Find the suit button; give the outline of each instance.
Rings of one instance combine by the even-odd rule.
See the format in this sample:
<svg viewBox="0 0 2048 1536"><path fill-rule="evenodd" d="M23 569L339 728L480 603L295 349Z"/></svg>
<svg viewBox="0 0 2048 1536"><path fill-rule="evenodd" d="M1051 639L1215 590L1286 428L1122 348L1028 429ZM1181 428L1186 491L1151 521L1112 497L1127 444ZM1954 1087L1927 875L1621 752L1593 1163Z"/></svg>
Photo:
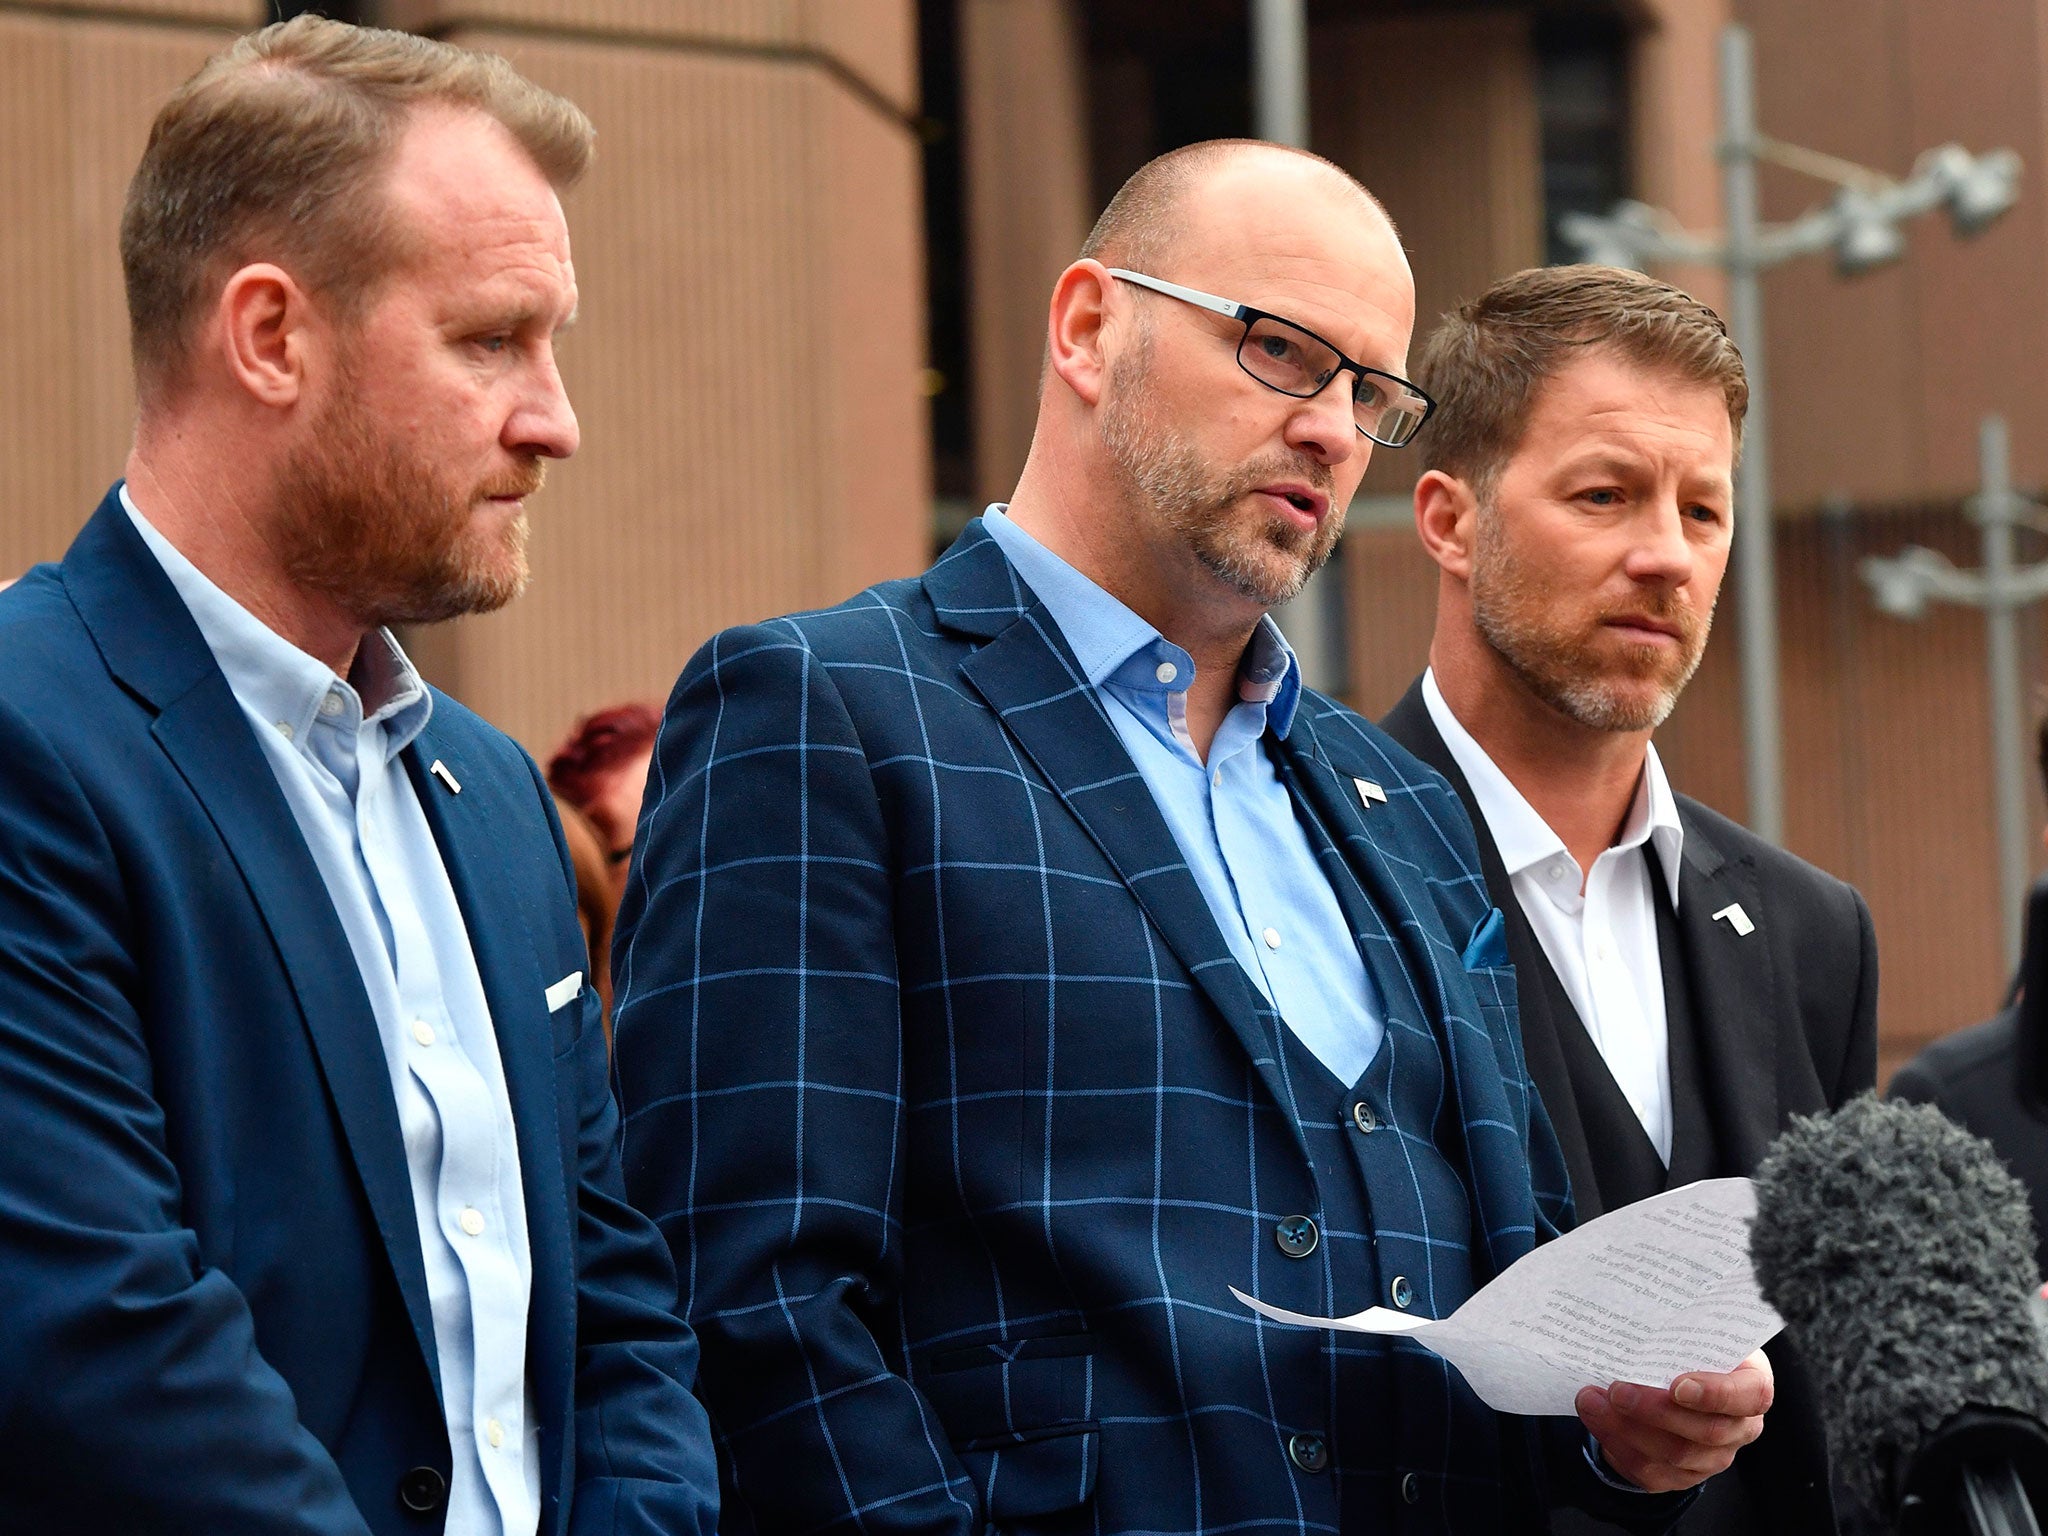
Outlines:
<svg viewBox="0 0 2048 1536"><path fill-rule="evenodd" d="M1418 1475L1411 1472L1403 1477L1400 1486L1401 1496L1405 1504L1414 1505L1420 1501L1421 1491Z"/></svg>
<svg viewBox="0 0 2048 1536"><path fill-rule="evenodd" d="M1395 1307L1405 1310L1410 1307L1414 1299L1412 1284L1406 1276L1396 1276L1390 1286L1390 1295Z"/></svg>
<svg viewBox="0 0 2048 1536"><path fill-rule="evenodd" d="M1360 1132L1371 1135L1378 1127L1380 1122L1375 1112L1370 1104L1362 1100L1354 1104L1352 1111L1352 1119Z"/></svg>
<svg viewBox="0 0 2048 1536"><path fill-rule="evenodd" d="M1316 1248L1319 1241L1319 1232L1313 1220L1303 1214L1283 1217L1276 1225L1275 1236L1277 1244L1284 1255L1296 1259L1307 1258Z"/></svg>
<svg viewBox="0 0 2048 1536"><path fill-rule="evenodd" d="M1309 1473L1319 1473L1326 1469L1329 1459L1326 1443L1321 1437L1310 1434L1293 1434L1288 1441L1289 1455L1298 1467Z"/></svg>
<svg viewBox="0 0 2048 1536"><path fill-rule="evenodd" d="M399 1485L399 1498L406 1509L418 1514L430 1514L441 1507L446 1498L447 1486L445 1476L433 1467L419 1465L404 1474Z"/></svg>

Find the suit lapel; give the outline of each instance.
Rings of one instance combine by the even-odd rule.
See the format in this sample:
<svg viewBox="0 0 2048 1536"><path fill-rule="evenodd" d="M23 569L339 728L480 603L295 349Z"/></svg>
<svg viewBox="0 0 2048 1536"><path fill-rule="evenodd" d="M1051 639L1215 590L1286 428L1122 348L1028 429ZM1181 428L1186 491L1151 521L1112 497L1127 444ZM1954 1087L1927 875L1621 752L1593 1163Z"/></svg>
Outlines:
<svg viewBox="0 0 2048 1536"><path fill-rule="evenodd" d="M1714 914L1738 903L1752 924L1761 925L1769 917L1749 859L1728 860L1680 800L1684 840L1677 919L1691 988L1702 1087L1720 1136L1725 1166L1752 1168L1779 1129L1777 1050L1781 1033L1796 1029L1796 1021L1783 1018L1786 996L1776 983L1769 936L1759 925L1744 935L1728 920L1715 921Z"/></svg>
<svg viewBox="0 0 2048 1536"><path fill-rule="evenodd" d="M1167 945L1228 1024L1279 1104L1293 1106L1280 1059L1279 1020L1263 1004L1231 952L1157 804L1047 611L1018 580L995 541L976 522L924 581L942 622L987 639L960 667L967 684L987 703L1130 889Z"/></svg>
<svg viewBox="0 0 2048 1536"><path fill-rule="evenodd" d="M1558 1019L1554 994L1562 990L1514 890L1496 844L1468 782L1429 715L1419 679L1381 723L1394 739L1446 778L1473 825L1486 885L1506 924L1509 956L1517 975L1518 1014L1524 1054L1532 1081L1548 1114L1562 1150L1580 1222L1591 1219L1603 1211L1593 1159L1564 1046L1564 1030L1584 1027L1575 1017Z"/></svg>
<svg viewBox="0 0 2048 1536"><path fill-rule="evenodd" d="M260 912L299 1002L303 1019L428 1369L439 1383L439 1366L409 1175L380 1034L343 928L326 894L322 877L247 720L181 600L111 492L65 558L63 578L114 675L158 711L152 734L209 816Z"/></svg>
<svg viewBox="0 0 2048 1536"><path fill-rule="evenodd" d="M465 750L453 734L430 723L401 755L437 846L463 917L497 1041L518 1144L532 1274L529 1328L536 1400L546 1405L571 1391L574 1316L573 1258L566 1243L575 1215L569 1204L564 1165L573 1161L576 1128L572 1104L565 1110L556 1086L546 988L560 978L543 974L539 957L551 949L544 919L536 920L549 895L568 899L559 889L538 888L532 863L507 857L519 841L506 838L502 819L523 786L495 783L492 762ZM457 793L431 769L437 761L463 792ZM560 1347L538 1347L545 1338Z"/></svg>

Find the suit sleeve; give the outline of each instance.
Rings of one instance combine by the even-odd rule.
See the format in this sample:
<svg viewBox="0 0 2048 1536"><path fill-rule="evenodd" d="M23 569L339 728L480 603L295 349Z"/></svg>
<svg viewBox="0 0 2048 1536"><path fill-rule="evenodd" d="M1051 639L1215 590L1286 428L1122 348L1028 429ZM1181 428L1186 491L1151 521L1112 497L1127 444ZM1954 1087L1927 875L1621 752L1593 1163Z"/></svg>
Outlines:
<svg viewBox="0 0 2048 1536"><path fill-rule="evenodd" d="M114 847L70 770L36 729L2 703L0 710L0 1040L0 1477L11 1528L207 1532L209 1536L368 1536L368 1528L329 1453L299 1421L289 1385L259 1354L248 1301L225 1275L202 1264L197 1236L181 1222L181 1187L153 1086L152 1052L138 1004L147 986L134 961L133 924Z"/></svg>
<svg viewBox="0 0 2048 1536"><path fill-rule="evenodd" d="M575 1473L569 1532L576 1536L711 1536L718 1526L717 1477L708 1416L693 1391L699 1359L695 1336L675 1310L675 1280L669 1254L653 1224L626 1201L621 1170L621 1129L597 993L587 986L582 993L582 1023L575 1046L558 1064L558 1092L574 1094L576 1107L575 1234L577 1305L575 1400ZM566 929L574 909L574 871L543 780L530 762L528 766L555 841L570 899L561 912Z"/></svg>
<svg viewBox="0 0 2048 1536"><path fill-rule="evenodd" d="M627 1191L662 1227L676 1256L685 1310L703 1343L703 1390L721 1434L732 1523L744 1508L759 1529L966 1534L981 1527L968 1482L930 1408L900 1371L889 1346L902 1278L902 1054L891 850L877 788L853 721L826 668L791 626L728 631L702 650L678 683L660 733L637 861L617 929L617 1038L626 1115Z"/></svg>

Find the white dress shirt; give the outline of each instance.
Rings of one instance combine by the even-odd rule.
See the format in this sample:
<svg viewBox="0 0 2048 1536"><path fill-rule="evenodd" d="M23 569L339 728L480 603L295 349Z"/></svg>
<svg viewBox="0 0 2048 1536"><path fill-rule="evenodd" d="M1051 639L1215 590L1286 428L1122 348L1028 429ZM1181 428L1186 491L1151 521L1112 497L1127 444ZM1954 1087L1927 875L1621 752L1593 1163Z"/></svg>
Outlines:
<svg viewBox="0 0 2048 1536"><path fill-rule="evenodd" d="M1638 788L1617 840L1584 872L1555 833L1453 715L1430 670L1424 675L1423 694L1429 714L1472 791L1526 917L1578 1015L1664 1163L1670 1162L1672 1129L1668 1034L1650 863L1641 850L1653 843L1666 877L1672 909L1677 910L1683 833L1673 795L1653 744L1649 746Z"/></svg>
<svg viewBox="0 0 2048 1536"><path fill-rule="evenodd" d="M138 510L123 486L123 507L184 602L240 705L305 841L360 972L387 1062L412 1189L452 1456L444 1536L533 1536L539 1519L540 1451L525 1372L532 1265L515 1127L488 1002L458 901L400 754L427 724L433 698L388 630L365 638L348 681L271 630L192 565Z"/></svg>

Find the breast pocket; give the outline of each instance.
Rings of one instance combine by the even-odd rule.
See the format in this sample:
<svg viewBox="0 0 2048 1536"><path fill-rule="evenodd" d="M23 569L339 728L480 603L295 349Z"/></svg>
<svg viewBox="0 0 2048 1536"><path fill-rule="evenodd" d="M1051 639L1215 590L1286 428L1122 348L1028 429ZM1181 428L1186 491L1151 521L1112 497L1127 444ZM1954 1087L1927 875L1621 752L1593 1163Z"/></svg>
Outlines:
<svg viewBox="0 0 2048 1536"><path fill-rule="evenodd" d="M1082 1507L1095 1494L1100 1432L1093 1405L1093 1337L1085 1333L1068 1333L949 1349L931 1356L918 1383L944 1425L955 1452L982 1497L985 1519L994 1522L1060 1513Z"/></svg>

